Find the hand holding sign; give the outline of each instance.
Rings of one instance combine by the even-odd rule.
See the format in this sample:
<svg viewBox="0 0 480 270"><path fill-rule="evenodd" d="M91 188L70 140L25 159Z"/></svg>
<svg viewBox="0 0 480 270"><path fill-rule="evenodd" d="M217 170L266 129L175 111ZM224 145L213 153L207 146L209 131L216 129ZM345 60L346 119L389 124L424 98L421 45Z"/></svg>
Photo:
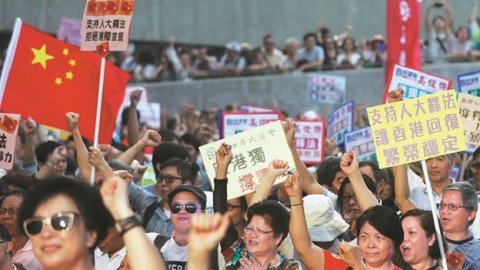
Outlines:
<svg viewBox="0 0 480 270"><path fill-rule="evenodd" d="M225 143L222 143L219 149L217 150L216 155L217 171L216 175L216 179L225 179L227 174L228 167L233 157L232 151L231 150L231 146Z"/></svg>
<svg viewBox="0 0 480 270"><path fill-rule="evenodd" d="M394 90L393 90L389 92L387 97L388 99L388 103L398 102L403 101L404 91L403 89L399 88Z"/></svg>

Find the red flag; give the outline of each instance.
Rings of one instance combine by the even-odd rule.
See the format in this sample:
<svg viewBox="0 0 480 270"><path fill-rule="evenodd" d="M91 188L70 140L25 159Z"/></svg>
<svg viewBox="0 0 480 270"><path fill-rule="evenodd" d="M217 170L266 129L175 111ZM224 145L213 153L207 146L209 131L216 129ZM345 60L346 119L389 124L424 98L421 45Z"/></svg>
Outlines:
<svg viewBox="0 0 480 270"><path fill-rule="evenodd" d="M404 66L419 70L421 70L421 61L420 32L420 28L422 20L421 15L422 10L421 1L415 0L402 0L400 1L387 1L387 71L391 69L388 67L395 63Z"/></svg>
<svg viewBox="0 0 480 270"><path fill-rule="evenodd" d="M21 114L23 118L30 116L40 123L68 131L68 126L65 120L65 114L70 111L80 114L79 128L82 134L93 141L94 135L101 61L101 57L92 52L83 52L76 47L58 40L18 20L13 34L0 84L0 111ZM117 115L125 94L126 86L130 76L108 61L106 61L99 138L99 143L110 143L111 141Z"/></svg>

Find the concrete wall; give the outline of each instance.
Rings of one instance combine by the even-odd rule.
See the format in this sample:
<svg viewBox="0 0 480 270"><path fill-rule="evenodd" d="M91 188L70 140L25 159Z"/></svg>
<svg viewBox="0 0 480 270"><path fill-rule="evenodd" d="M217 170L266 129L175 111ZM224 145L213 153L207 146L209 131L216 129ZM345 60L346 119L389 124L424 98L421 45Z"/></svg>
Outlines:
<svg viewBox="0 0 480 270"><path fill-rule="evenodd" d="M334 109L332 105L326 107L307 103L306 91L308 74L286 75L251 77L219 79L185 82L157 83L144 84L148 91L150 101L160 102L163 108L168 109L170 113L178 112L183 103L193 103L197 109L208 109L212 107L224 108L225 105L233 102L264 106L268 106L269 102L273 100L277 101L280 107L293 116L311 109L321 113ZM328 74L345 76L347 80L347 100L363 101L368 107L382 103L385 84L383 69L365 69L363 70L324 72ZM457 75L468 72L479 70L480 66L476 63L467 63L463 64L447 64L424 67L427 72L453 80L453 88L457 89Z"/></svg>
<svg viewBox="0 0 480 270"><path fill-rule="evenodd" d="M306 31L315 30L317 23L321 18L336 34L342 31L347 24L354 25L354 36L360 41L360 37L370 37L378 33L385 34L385 20L386 0L304 0L298 1L288 0L138 0L136 4L131 38L135 40L166 41L170 36L175 36L179 42L214 45L222 45L231 40L245 41L257 46L265 34L269 33L275 36L279 46L283 46L283 41L290 36L301 38ZM75 18L80 19L83 15L86 0L0 0L0 32L11 32L16 17L21 17L24 21L50 33L56 33L61 17ZM456 25L465 24L470 10L470 1L464 0L450 0L454 11L454 16L457 20ZM424 0L424 7L434 0Z"/></svg>

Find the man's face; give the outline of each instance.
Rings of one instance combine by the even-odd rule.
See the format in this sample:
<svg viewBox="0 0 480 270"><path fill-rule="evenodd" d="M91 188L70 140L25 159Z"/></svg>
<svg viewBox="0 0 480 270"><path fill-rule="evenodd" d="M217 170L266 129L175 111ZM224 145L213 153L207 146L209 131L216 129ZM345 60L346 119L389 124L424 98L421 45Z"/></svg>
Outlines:
<svg viewBox="0 0 480 270"><path fill-rule="evenodd" d="M445 233L453 234L457 233L461 234L468 230L469 226L469 222L475 218L476 211L469 209L465 208L465 204L462 195L460 191L452 190L448 190L443 193L442 199L440 204L445 206L439 210L440 218L442 227ZM450 209L449 205L456 205L453 207L458 209Z"/></svg>
<svg viewBox="0 0 480 270"><path fill-rule="evenodd" d="M340 171L335 174L335 177L330 188L328 189L332 192L336 194L338 194L338 190L339 190L341 185L346 177L345 173L342 172L344 171Z"/></svg>
<svg viewBox="0 0 480 270"><path fill-rule="evenodd" d="M64 176L67 168L67 163L66 159L67 153L66 148L63 146L58 146L53 152L53 153L48 156L47 161L43 166L47 166L51 168L53 171L53 175L58 176Z"/></svg>
<svg viewBox="0 0 480 270"><path fill-rule="evenodd" d="M201 205L197 196L191 192L185 191L181 191L174 196L171 203L171 218L172 222L175 232L183 233L187 233L191 227L192 220L194 216L201 213ZM178 206L179 212L175 213L175 206ZM196 208L194 212L191 213L195 207Z"/></svg>
<svg viewBox="0 0 480 270"><path fill-rule="evenodd" d="M478 155L472 162L472 166L471 168L473 176L477 182L480 182L480 155Z"/></svg>
<svg viewBox="0 0 480 270"><path fill-rule="evenodd" d="M316 43L315 38L310 36L311 37L308 37L305 41L305 46L307 49L311 49L315 47Z"/></svg>
<svg viewBox="0 0 480 270"><path fill-rule="evenodd" d="M167 197L168 193L177 187L183 184L183 181L181 176L178 172L176 167L167 167L163 169L162 169L157 177L157 183L154 188L155 192L159 198L160 196L163 201L167 201L168 199Z"/></svg>
<svg viewBox="0 0 480 270"><path fill-rule="evenodd" d="M114 227L112 227L108 229L106 238L101 242L98 246L101 251L110 255L112 255L118 251L124 246L122 238Z"/></svg>
<svg viewBox="0 0 480 270"><path fill-rule="evenodd" d="M444 183L448 181L449 179L449 173L453 166L453 161L449 158L446 156L438 156L440 157L436 157L429 159L427 159L426 164L427 164L428 174L431 182L434 183Z"/></svg>

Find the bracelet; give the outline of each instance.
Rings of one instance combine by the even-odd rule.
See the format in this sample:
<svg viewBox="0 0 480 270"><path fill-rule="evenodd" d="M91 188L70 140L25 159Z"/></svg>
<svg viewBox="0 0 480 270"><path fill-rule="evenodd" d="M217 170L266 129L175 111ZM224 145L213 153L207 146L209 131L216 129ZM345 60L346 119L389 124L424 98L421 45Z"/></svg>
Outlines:
<svg viewBox="0 0 480 270"><path fill-rule="evenodd" d="M303 205L303 201L300 203L294 204L290 204L290 207L294 206L298 206Z"/></svg>
<svg viewBox="0 0 480 270"><path fill-rule="evenodd" d="M141 217L137 214L135 214L131 216L117 221L115 225L116 228L120 235L121 236L123 236L126 232L135 227L143 225Z"/></svg>

